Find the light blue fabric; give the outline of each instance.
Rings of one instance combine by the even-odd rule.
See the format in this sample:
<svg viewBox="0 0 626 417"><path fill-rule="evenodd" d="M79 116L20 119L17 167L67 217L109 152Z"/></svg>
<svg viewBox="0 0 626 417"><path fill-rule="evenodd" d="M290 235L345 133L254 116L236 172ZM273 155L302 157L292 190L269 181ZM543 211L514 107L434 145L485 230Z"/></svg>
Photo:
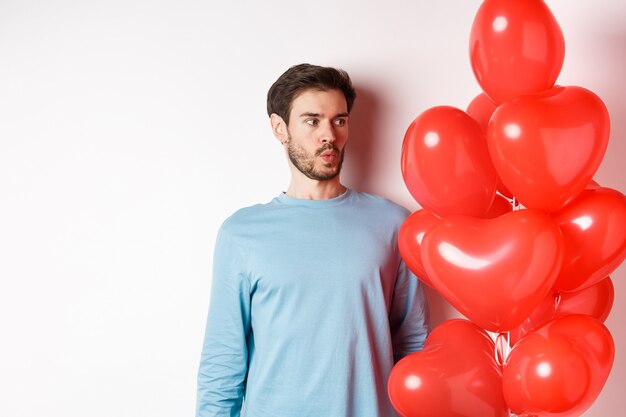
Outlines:
<svg viewBox="0 0 626 417"><path fill-rule="evenodd" d="M378 196L349 190L337 198L326 200L301 200L282 194L267 204L257 205L240 210L224 222L217 237L210 306L198 378L197 417L239 416L244 395L244 417L384 417L396 415L387 398L386 383L394 361L422 347L428 332L428 309L422 287L401 260L397 246L397 231L409 212L403 208Z"/></svg>

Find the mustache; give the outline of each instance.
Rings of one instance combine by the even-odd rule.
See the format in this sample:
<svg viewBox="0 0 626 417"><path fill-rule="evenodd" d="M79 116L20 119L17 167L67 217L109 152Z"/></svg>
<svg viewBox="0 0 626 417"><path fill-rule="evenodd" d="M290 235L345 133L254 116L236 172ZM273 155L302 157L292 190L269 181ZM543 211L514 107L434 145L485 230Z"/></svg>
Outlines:
<svg viewBox="0 0 626 417"><path fill-rule="evenodd" d="M325 145L316 151L315 156L319 156L324 152L329 151L327 150L332 150L338 153L339 155L340 151L339 148L333 144L325 144Z"/></svg>

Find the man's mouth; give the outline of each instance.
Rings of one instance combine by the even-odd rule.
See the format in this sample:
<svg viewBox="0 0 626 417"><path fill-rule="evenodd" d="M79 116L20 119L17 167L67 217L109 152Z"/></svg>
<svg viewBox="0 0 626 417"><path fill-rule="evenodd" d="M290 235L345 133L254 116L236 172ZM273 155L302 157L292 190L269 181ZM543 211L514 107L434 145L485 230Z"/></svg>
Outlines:
<svg viewBox="0 0 626 417"><path fill-rule="evenodd" d="M329 149L324 151L320 154L320 156L326 163L330 163L334 162L337 157L338 153L339 152L333 149Z"/></svg>

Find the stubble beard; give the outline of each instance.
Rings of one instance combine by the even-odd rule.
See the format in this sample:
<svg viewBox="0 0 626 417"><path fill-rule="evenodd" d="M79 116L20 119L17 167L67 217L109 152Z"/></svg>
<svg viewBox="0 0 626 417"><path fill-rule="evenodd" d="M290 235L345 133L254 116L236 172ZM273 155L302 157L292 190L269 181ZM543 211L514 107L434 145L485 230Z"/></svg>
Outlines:
<svg viewBox="0 0 626 417"><path fill-rule="evenodd" d="M287 145L287 150L288 156L293 165L308 178L319 181L325 181L333 179L339 175L344 159L345 149L340 151L334 144L327 143L316 151L314 155L309 154L307 151L293 143L291 136L288 136ZM322 153L329 150L334 150L340 158L339 163L336 168L329 171L321 171L315 168L315 161ZM324 164L324 167L331 168L332 164Z"/></svg>

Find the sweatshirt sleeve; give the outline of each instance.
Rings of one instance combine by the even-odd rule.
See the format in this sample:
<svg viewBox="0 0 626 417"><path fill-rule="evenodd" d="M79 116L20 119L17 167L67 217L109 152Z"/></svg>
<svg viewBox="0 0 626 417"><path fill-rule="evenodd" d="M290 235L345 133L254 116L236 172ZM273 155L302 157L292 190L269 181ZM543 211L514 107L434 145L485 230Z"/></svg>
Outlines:
<svg viewBox="0 0 626 417"><path fill-rule="evenodd" d="M411 353L422 349L425 341L430 331L429 309L422 283L410 271L405 263L401 261L398 271L391 309L390 320L394 358L395 363L403 357Z"/></svg>
<svg viewBox="0 0 626 417"><path fill-rule="evenodd" d="M248 353L246 340L250 329L250 282L245 270L245 252L222 227L218 235L214 255L210 303L198 375L196 417L236 417L240 415L246 381Z"/></svg>

